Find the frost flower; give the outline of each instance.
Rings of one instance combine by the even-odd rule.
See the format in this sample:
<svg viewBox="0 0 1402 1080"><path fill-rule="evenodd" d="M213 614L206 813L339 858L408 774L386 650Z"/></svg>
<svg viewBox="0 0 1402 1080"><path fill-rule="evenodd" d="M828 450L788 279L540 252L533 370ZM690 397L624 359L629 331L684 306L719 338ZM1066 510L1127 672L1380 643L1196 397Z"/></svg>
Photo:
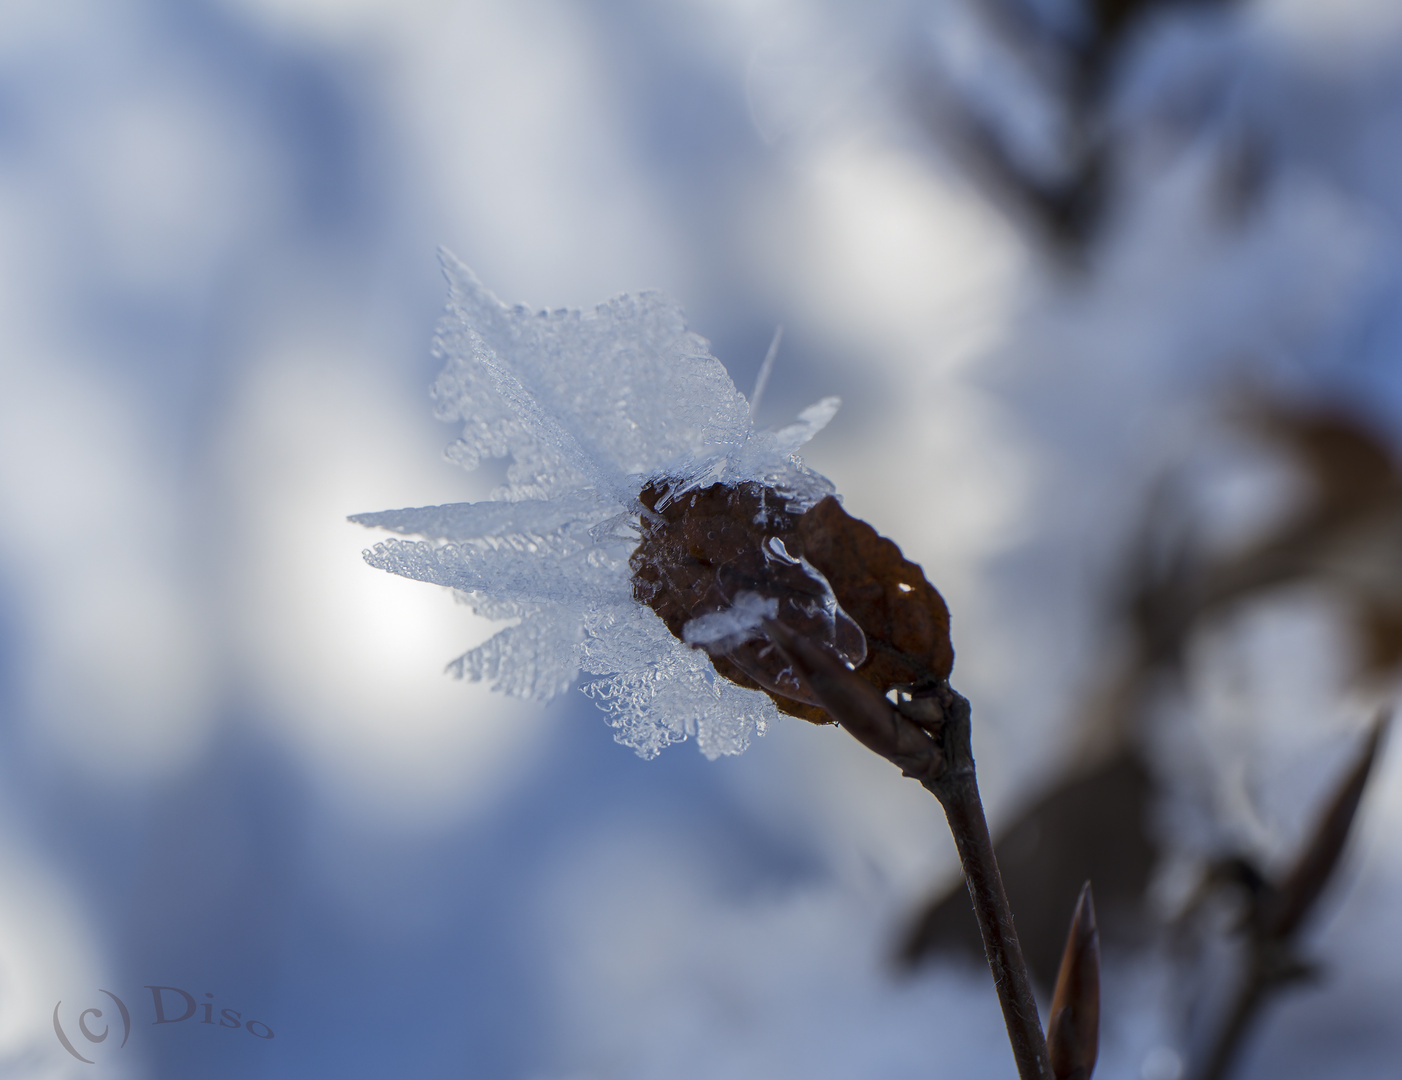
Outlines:
<svg viewBox="0 0 1402 1080"><path fill-rule="evenodd" d="M506 482L488 501L357 515L353 521L422 539L388 539L364 553L371 566L451 588L480 615L515 622L448 665L451 671L513 695L550 699L586 673L583 690L606 712L618 740L647 758L691 735L708 757L740 752L776 715L776 699L787 711L803 713L802 690L775 664L759 626L764 618L793 616L855 666L866 655L863 634L836 602L823 577L795 547L797 522L834 491L830 481L803 466L795 452L833 418L839 403L830 397L802 411L797 422L774 432L755 430L749 405L703 339L687 330L681 310L656 292L619 297L588 312L504 307L460 262L443 256L451 296L434 344L444 366L433 390L438 418L463 425L448 455L470 470L486 458L510 458ZM709 567L703 580L677 582L677 560L664 556L700 520L697 500L712 503L739 536L747 556L714 565L683 552L679 562ZM673 588L691 586L696 594L680 601Z"/></svg>

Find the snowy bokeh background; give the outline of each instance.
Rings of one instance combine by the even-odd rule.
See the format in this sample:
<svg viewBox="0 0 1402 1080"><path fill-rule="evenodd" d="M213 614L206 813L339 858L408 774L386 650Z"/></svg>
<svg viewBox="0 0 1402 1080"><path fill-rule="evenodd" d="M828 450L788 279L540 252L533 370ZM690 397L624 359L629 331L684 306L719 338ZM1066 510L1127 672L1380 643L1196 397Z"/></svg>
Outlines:
<svg viewBox="0 0 1402 1080"><path fill-rule="evenodd" d="M614 744L601 714L577 693L540 707L445 678L442 666L492 630L444 592L365 568L352 512L482 498L497 483L442 459L454 431L430 420L430 335L445 295L434 248L449 247L502 299L557 309L648 287L669 292L747 392L777 324L786 334L759 421L780 425L813 399L841 394L845 408L804 455L862 515L924 566L955 612L956 683L975 703L981 775L995 828L1068 764L1078 703L1102 673L1104 593L1154 477L1196 455L1241 461L1242 485L1218 493L1225 531L1270 514L1269 470L1231 456L1220 407L1242 383L1342 397L1402 436L1402 11L1389 0L1270 0L1162 16L1145 35L1114 112L1130 139L1125 190L1082 267L1069 268L919 123L902 67L943 57L963 85L1038 132L1036 103L998 71L956 0L797 3L792 0L7 0L0 15L0 1069L19 1077L884 1077L1011 1074L987 973L953 964L898 980L886 961L901 920L955 869L938 805L839 732L787 720L740 757L710 762L684 744L647 763ZM1402 854L1402 765L1390 753L1365 805L1357 845L1319 937L1332 978L1272 1013L1242 1076L1386 1076L1402 1054ZM1341 689L1327 613L1296 604L1201 674L1224 758L1275 755L1241 827L1284 850L1326 779L1300 763L1333 762L1362 715ZM1147 960L1114 968L1100 1076L1175 1080L1172 990ZM51 1028L55 1002L100 1005L99 987L125 994L139 1022L128 1045L88 1067L65 1055ZM266 1023L275 1039L190 1023L150 1030L145 985L175 986ZM1248 136L1270 164L1249 213L1222 209L1223 163Z"/></svg>

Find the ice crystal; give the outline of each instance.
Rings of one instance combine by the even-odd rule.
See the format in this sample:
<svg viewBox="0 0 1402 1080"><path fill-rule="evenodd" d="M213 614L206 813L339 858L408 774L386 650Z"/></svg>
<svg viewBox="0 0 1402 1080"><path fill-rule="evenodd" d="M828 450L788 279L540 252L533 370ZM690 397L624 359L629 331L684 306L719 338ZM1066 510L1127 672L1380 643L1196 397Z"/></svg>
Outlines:
<svg viewBox="0 0 1402 1080"><path fill-rule="evenodd" d="M832 492L831 483L802 465L795 452L831 419L839 402L827 398L803 411L797 422L776 431L755 430L748 404L702 338L688 331L681 310L657 292L624 295L588 311L535 311L501 304L461 263L444 254L450 299L434 344L444 366L433 390L438 418L461 424L461 435L447 455L471 470L486 458L510 458L505 481L490 501L362 514L350 520L420 539L387 539L364 553L372 567L451 588L481 615L516 622L448 665L451 672L517 696L550 699L567 689L582 671L588 678L581 689L604 710L620 741L646 758L691 735L708 757L740 752L777 715L771 698L720 677L706 654L680 641L654 612L634 598L628 558L639 539L638 515L655 513L638 500L643 487L665 482L666 502L717 484L762 484L790 513L801 513ZM743 600L734 614L721 613L695 630L699 642L751 631L766 605Z"/></svg>

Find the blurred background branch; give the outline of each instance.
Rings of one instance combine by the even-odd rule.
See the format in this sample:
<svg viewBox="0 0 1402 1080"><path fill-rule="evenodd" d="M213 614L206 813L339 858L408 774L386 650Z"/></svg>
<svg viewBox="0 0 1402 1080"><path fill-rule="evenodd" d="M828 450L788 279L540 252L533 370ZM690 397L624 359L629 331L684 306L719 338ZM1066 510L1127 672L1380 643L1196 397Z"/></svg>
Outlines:
<svg viewBox="0 0 1402 1080"><path fill-rule="evenodd" d="M918 50L910 66L911 109L936 141L952 150L976 181L1057 255L1080 264L1113 210L1128 143L1135 134L1115 110L1117 94L1156 20L1187 9L1211 10L1232 8L1237 0L1090 0L1083 4L1050 4L1027 0L1001 0L987 4L944 4L931 26L932 51ZM1025 113L1036 108L1049 118L1040 130L1028 124ZM1020 89L1035 101L1020 105L1012 100Z"/></svg>

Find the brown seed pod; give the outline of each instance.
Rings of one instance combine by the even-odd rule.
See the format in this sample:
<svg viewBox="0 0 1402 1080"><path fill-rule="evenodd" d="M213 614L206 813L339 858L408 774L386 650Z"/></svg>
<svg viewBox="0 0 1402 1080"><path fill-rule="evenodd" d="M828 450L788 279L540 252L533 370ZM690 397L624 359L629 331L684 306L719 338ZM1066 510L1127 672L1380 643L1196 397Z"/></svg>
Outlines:
<svg viewBox="0 0 1402 1080"><path fill-rule="evenodd" d="M676 637L685 641L688 622L731 609L744 594L775 605L768 617L791 631L828 647L883 693L895 688L918 689L937 685L949 676L953 660L947 607L918 566L904 559L896 545L845 512L831 496L800 515L786 510L783 495L757 484L714 485L672 498L670 481L660 479L645 486L639 497L647 512L640 519L640 541L630 560L635 598L653 608ZM792 666L790 658L757 629L748 639L724 641L706 646L718 673L741 686L767 691L781 710L819 724L832 722Z"/></svg>
<svg viewBox="0 0 1402 1080"><path fill-rule="evenodd" d="M949 677L954 661L948 608L939 592L927 581L920 566L905 559L896 543L879 535L869 524L846 513L836 499L828 496L803 515L798 524L799 550L828 580L840 604L862 629L867 639L868 657L858 672L884 692L896 687L918 689L936 685Z"/></svg>

